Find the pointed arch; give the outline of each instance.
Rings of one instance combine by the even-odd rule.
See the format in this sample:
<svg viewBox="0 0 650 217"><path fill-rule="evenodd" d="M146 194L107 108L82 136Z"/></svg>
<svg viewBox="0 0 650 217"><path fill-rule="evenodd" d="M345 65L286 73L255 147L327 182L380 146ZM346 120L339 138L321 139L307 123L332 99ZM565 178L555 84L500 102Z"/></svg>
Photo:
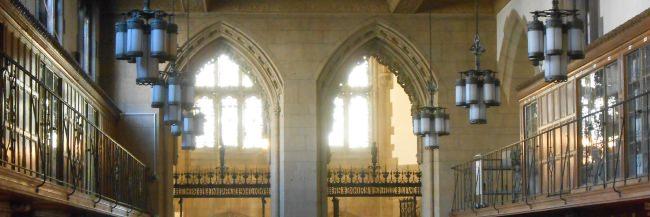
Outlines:
<svg viewBox="0 0 650 217"><path fill-rule="evenodd" d="M245 34L231 25L222 21L220 21L207 27L196 34L186 43L181 47L178 58L176 62L177 66L181 71L190 72L196 72L205 62L214 57L215 51L228 54L234 59L243 63L254 71L255 80L259 82L265 97L276 111L280 106L279 101L279 97L282 93L283 87L283 80L277 68L270 59L268 54L261 47Z"/></svg>
<svg viewBox="0 0 650 217"><path fill-rule="evenodd" d="M335 82L341 79L347 70L354 62L358 61L364 56L372 56L378 59L379 62L387 66L396 77L399 84L406 92L412 104L412 110L424 105L427 99L426 83L430 78L429 65L427 59L418 50L414 44L396 30L381 22L375 21L357 30L346 39L330 56L320 73L318 79L318 86L319 96L323 99L330 97L338 90ZM438 81L434 72L433 77L433 83L437 85Z"/></svg>
<svg viewBox="0 0 650 217"><path fill-rule="evenodd" d="M527 29L527 22L525 16L520 15L516 10L511 10L504 22L504 37L501 44L500 53L498 57L497 68L499 78L502 82L502 86L506 102L510 102L512 93L516 92L515 88L517 88L522 77L531 77L537 73L536 68L531 65L533 64L524 64L530 67L521 67L522 64L517 64L517 61L521 61L528 62L527 53L527 37L526 33ZM531 72L527 74L526 72Z"/></svg>

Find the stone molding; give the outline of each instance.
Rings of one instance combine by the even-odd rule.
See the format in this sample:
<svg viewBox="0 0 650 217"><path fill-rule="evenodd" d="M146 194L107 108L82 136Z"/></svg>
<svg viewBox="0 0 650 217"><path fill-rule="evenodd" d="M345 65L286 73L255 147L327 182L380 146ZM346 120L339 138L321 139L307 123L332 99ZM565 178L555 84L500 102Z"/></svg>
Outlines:
<svg viewBox="0 0 650 217"><path fill-rule="evenodd" d="M272 62L268 54L261 47L245 34L231 25L223 21L219 21L211 25L200 31L189 39L180 49L176 63L180 71L194 73L201 66L200 61L213 57L213 53L205 52L210 48L219 47L219 52L228 53L233 58L244 63L245 67L250 67L255 72L251 73L259 84L266 99L270 102L272 110L279 110L279 97L282 93L284 84L282 77L277 68Z"/></svg>

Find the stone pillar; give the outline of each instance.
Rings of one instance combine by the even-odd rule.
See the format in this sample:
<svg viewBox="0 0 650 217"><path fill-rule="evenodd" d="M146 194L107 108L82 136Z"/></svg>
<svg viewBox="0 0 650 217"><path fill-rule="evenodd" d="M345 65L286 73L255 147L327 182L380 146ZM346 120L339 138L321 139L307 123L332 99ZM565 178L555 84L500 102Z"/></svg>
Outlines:
<svg viewBox="0 0 650 217"><path fill-rule="evenodd" d="M280 140L280 119L281 111L279 106L275 105L271 114L270 113L271 121L271 129L270 136L271 134L269 153L271 178L269 179L270 185L271 206L270 213L270 217L280 217L280 180L279 175L280 168L279 164L280 160L280 152L279 148Z"/></svg>
<svg viewBox="0 0 650 217"><path fill-rule="evenodd" d="M322 185L327 183L321 179L326 178L321 175L325 162L319 149L316 130L316 87L314 80L306 79L286 79L280 126L281 131L280 135L279 156L279 199L280 217L325 217L327 208L323 208L327 198L323 198L324 193Z"/></svg>
<svg viewBox="0 0 650 217"><path fill-rule="evenodd" d="M435 192L434 189L435 174L434 167L434 152L437 152L437 150L430 150L422 149L422 163L420 164L420 168L422 173L421 184L422 197L421 198L421 217L429 217L440 216L434 214L434 202L435 204L434 197Z"/></svg>

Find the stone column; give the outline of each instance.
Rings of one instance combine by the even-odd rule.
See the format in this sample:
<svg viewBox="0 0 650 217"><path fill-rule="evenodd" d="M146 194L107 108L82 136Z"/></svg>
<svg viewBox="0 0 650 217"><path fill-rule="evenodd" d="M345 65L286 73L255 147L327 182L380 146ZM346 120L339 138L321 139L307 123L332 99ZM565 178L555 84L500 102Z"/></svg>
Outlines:
<svg viewBox="0 0 650 217"><path fill-rule="evenodd" d="M440 216L434 214L434 202L435 204L434 197L435 192L434 189L435 174L434 167L434 152L437 152L437 150L430 150L422 149L422 163L420 164L420 168L422 173L421 184L422 197L421 198L421 217L429 217Z"/></svg>
<svg viewBox="0 0 650 217"><path fill-rule="evenodd" d="M280 182L279 173L280 169L279 165L280 159L279 147L280 141L280 119L281 111L279 106L275 105L272 112L270 113L271 121L271 130L270 134L271 136L269 152L270 165L270 169L271 177L269 181L271 186L270 189L271 202L270 215L272 217L280 217Z"/></svg>
<svg viewBox="0 0 650 217"><path fill-rule="evenodd" d="M316 87L314 80L306 79L286 79L280 126L281 131L280 135L279 156L279 199L280 217L324 217L323 213L328 213L322 205L328 199L322 197L323 193L321 185L326 184L321 180L322 167L325 163L317 145L316 120Z"/></svg>

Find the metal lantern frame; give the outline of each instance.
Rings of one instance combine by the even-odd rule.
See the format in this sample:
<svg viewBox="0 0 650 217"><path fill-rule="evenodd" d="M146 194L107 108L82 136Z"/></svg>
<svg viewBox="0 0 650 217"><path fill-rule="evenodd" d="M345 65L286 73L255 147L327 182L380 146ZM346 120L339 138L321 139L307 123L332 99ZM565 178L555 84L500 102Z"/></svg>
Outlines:
<svg viewBox="0 0 650 217"><path fill-rule="evenodd" d="M435 149L439 148L439 137L449 135L450 133L450 124L449 115L444 107L439 107L434 105L434 96L437 90L432 81L428 81L427 88L429 92L428 101L427 105L421 107L412 115L413 129L413 133L417 136L421 137L422 146L426 149Z"/></svg>
<svg viewBox="0 0 650 217"><path fill-rule="evenodd" d="M160 82L161 76L160 77L159 65L168 61L173 62L176 58L178 44L177 43L178 26L173 21L174 14L159 10L150 8L150 0L144 0L144 4L143 9L134 9L122 14L122 20L116 22L115 27L115 56L117 60L125 60L130 63L135 63L137 74L136 84L141 85L154 85Z"/></svg>
<svg viewBox="0 0 650 217"><path fill-rule="evenodd" d="M586 46L585 41L584 24L582 20L578 18L578 10L574 9L559 9L559 0L552 0L552 9L530 12L533 16L533 20L528 23L527 31L528 43L528 57L534 66L539 66L542 62L545 81L550 83L565 82L568 78L568 61L582 59L585 57L584 50ZM539 18L547 18L544 24ZM568 21L568 17L573 18Z"/></svg>
<svg viewBox="0 0 650 217"><path fill-rule="evenodd" d="M461 107L468 108L469 112L469 124L487 124L487 108L490 107L500 106L501 102L500 93L501 92L500 81L497 77L495 71L481 68L480 56L486 51L481 42L478 30L479 25L478 12L478 1L475 1L475 24L476 30L473 44L470 49L475 59L475 68L465 71L459 72L460 78L456 81L455 88L455 105Z"/></svg>

